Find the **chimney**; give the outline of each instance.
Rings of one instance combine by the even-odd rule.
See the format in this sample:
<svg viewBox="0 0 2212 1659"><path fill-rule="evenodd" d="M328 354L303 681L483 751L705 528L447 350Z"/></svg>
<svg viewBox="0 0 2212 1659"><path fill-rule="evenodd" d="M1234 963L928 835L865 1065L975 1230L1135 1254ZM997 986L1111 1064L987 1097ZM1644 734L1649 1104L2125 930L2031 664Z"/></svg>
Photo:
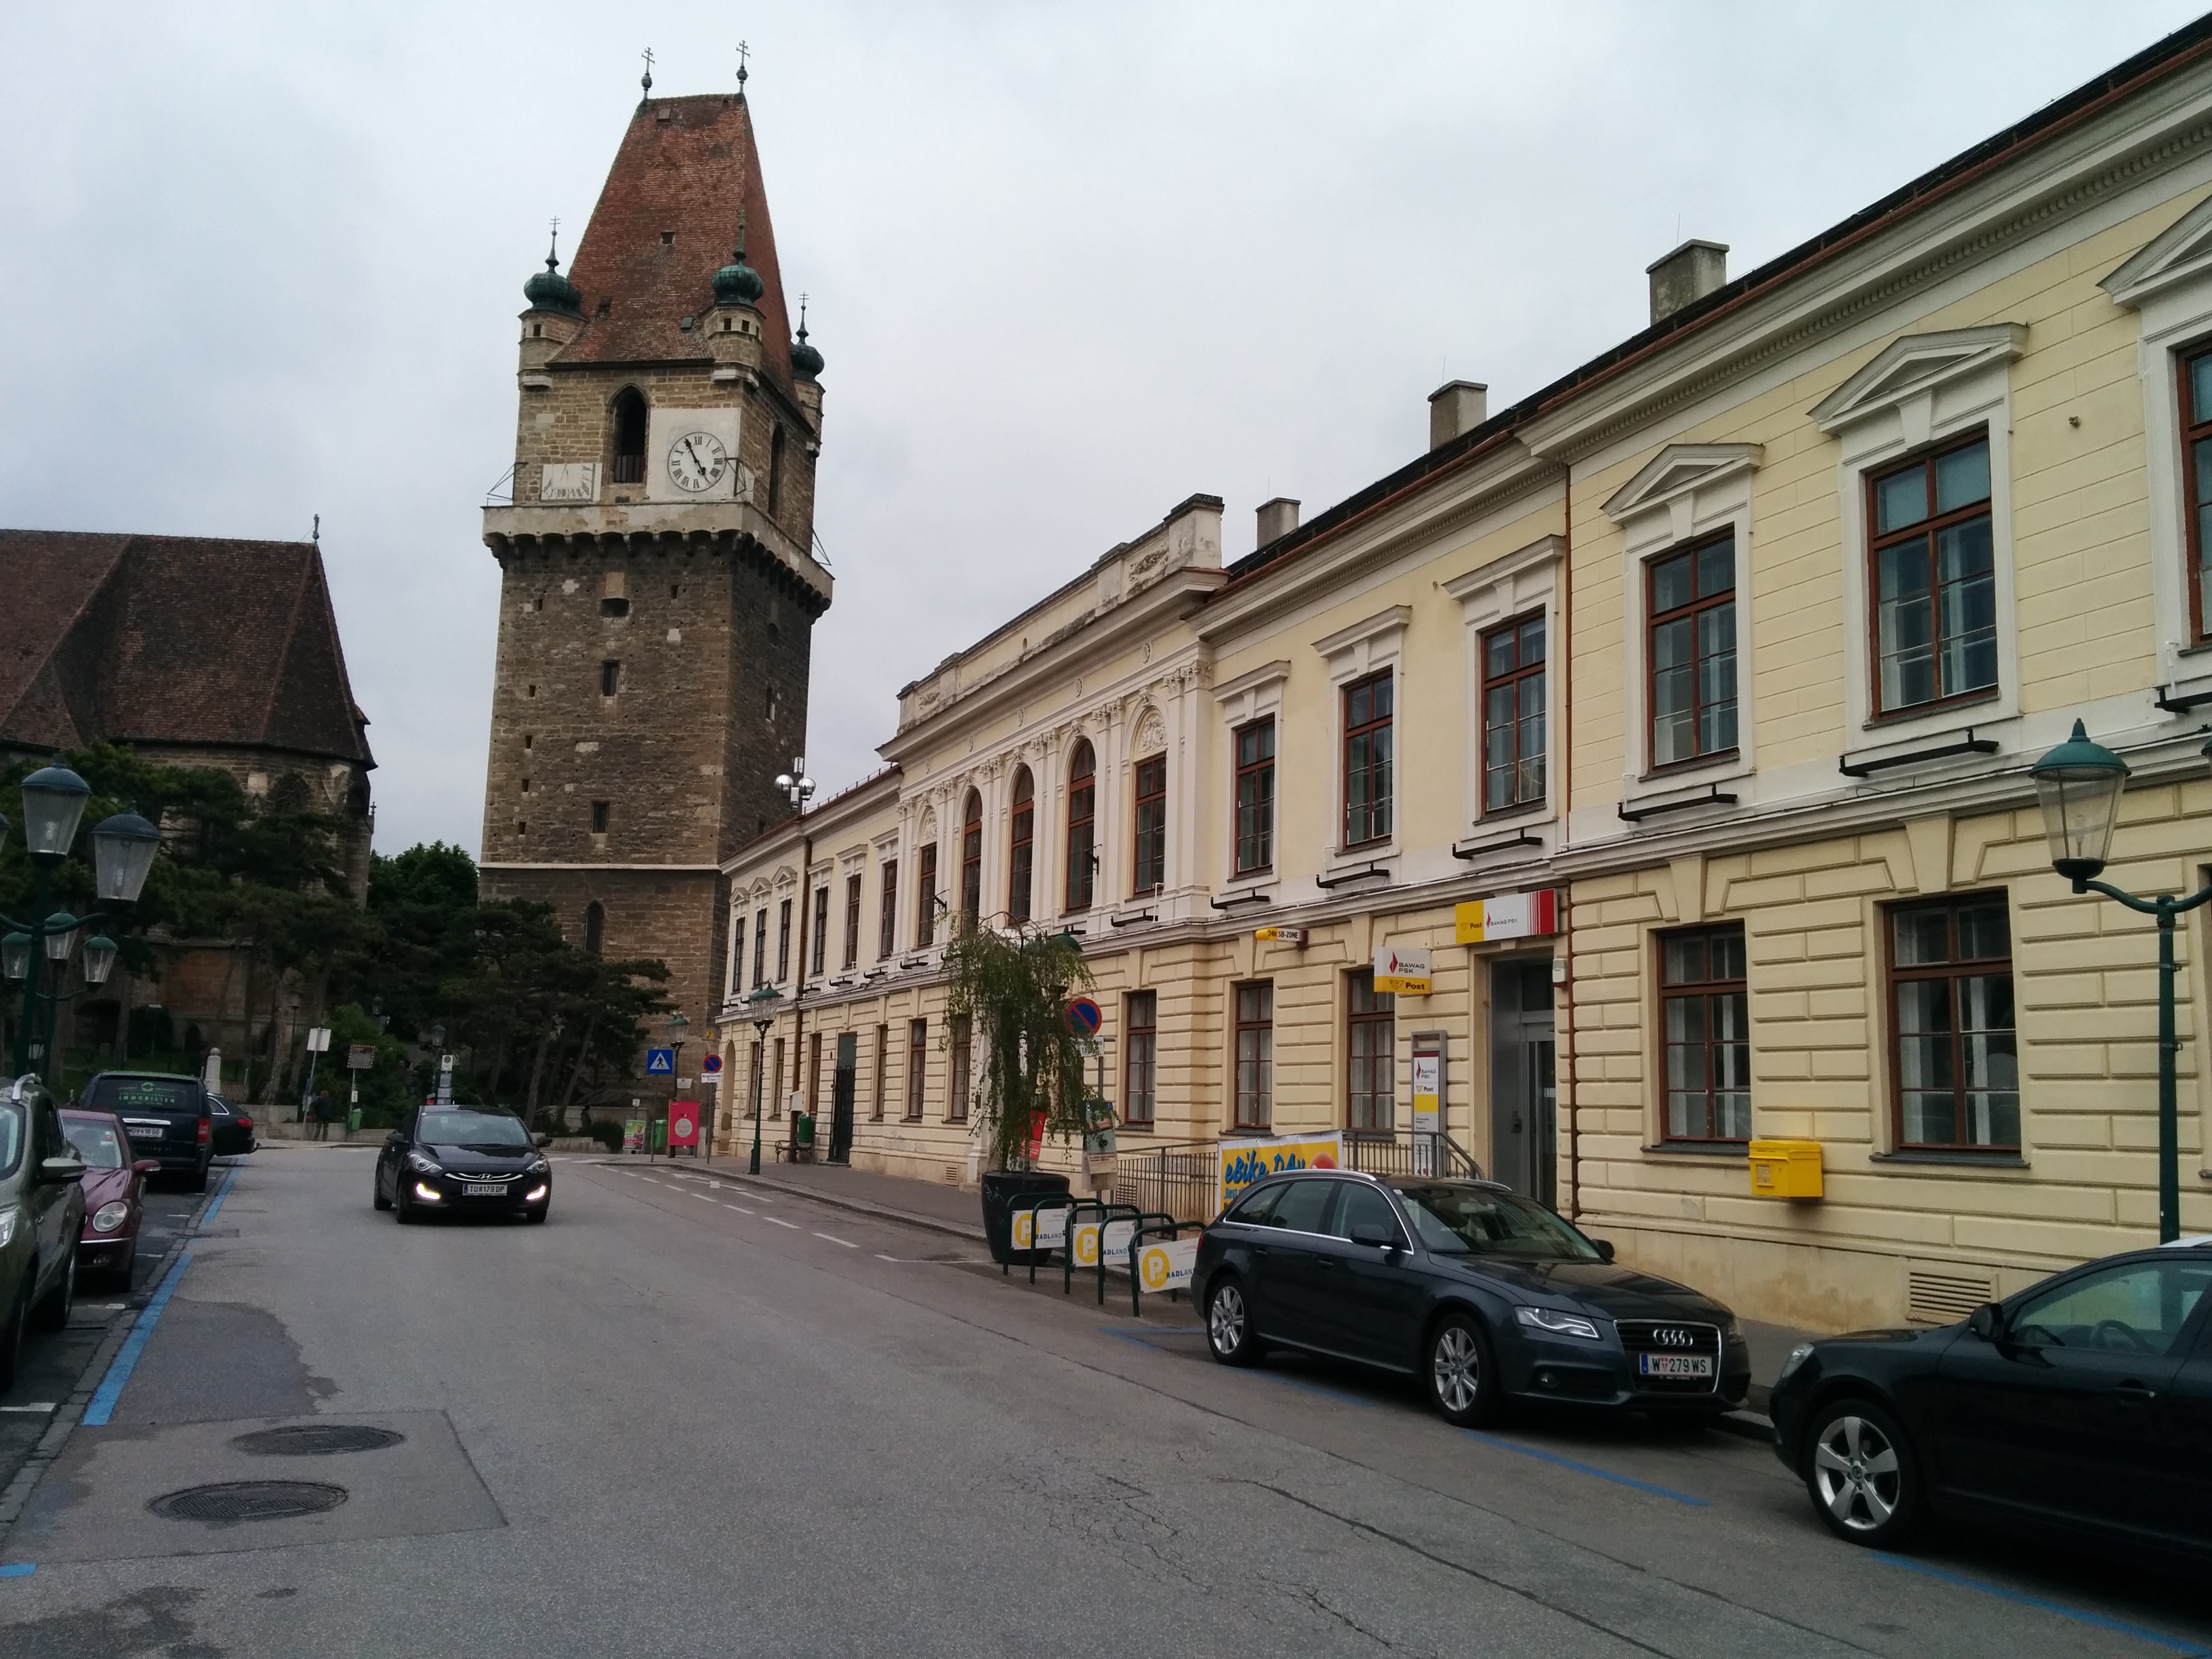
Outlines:
<svg viewBox="0 0 2212 1659"><path fill-rule="evenodd" d="M1430 444L1431 450L1480 424L1486 419L1486 384L1453 380L1430 396Z"/></svg>
<svg viewBox="0 0 2212 1659"><path fill-rule="evenodd" d="M1650 282L1650 319L1653 325L1725 285L1727 245L1692 239L1646 268Z"/></svg>
<svg viewBox="0 0 2212 1659"><path fill-rule="evenodd" d="M1295 499L1277 497L1260 506L1257 511L1257 547L1264 547L1297 528L1300 502Z"/></svg>

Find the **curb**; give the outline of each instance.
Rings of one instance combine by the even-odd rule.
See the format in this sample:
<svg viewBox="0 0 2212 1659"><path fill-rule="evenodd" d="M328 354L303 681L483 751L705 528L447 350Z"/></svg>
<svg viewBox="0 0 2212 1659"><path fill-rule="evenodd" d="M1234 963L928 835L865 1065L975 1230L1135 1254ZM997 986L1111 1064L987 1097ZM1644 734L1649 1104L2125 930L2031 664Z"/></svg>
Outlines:
<svg viewBox="0 0 2212 1659"><path fill-rule="evenodd" d="M810 1200L847 1211L872 1216L952 1236L971 1243L988 1243L988 1236L981 1226L971 1226L830 1194L800 1185L747 1174L731 1175L718 1170L711 1172L719 1179L751 1182L781 1194Z"/></svg>

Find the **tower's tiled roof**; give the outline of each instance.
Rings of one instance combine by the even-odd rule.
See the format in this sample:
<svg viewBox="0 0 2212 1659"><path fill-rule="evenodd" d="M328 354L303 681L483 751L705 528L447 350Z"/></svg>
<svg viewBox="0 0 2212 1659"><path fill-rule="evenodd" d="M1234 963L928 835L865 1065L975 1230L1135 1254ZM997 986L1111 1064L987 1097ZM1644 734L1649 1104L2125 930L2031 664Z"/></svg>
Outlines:
<svg viewBox="0 0 2212 1659"><path fill-rule="evenodd" d="M0 745L66 749L94 740L272 748L372 766L363 717L353 700L319 549L307 544L0 529L0 592L9 596L8 627L0 635Z"/></svg>
<svg viewBox="0 0 2212 1659"><path fill-rule="evenodd" d="M681 319L702 316L714 303L713 274L730 260L741 208L746 221L746 261L763 277L763 362L773 376L788 389L790 329L765 191L748 106L738 94L646 100L635 110L568 271L581 293L586 327L553 361L568 363L708 361L702 328L684 331Z"/></svg>

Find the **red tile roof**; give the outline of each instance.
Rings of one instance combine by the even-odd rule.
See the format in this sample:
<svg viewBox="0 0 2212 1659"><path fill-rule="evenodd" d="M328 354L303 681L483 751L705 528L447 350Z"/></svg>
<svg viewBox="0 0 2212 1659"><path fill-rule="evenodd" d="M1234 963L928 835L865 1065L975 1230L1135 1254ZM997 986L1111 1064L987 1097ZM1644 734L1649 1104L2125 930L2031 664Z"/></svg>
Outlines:
<svg viewBox="0 0 2212 1659"><path fill-rule="evenodd" d="M124 742L265 747L373 767L361 713L353 700L319 550L308 544L0 530L0 593L9 596L9 623L0 640L0 747L70 748L99 738Z"/></svg>
<svg viewBox="0 0 2212 1659"><path fill-rule="evenodd" d="M763 360L774 379L790 388L790 331L767 199L748 106L741 95L709 94L641 102L630 122L568 274L581 292L586 326L553 361L562 363L708 362L702 330L683 331L681 319L702 317L714 302L710 278L729 258L736 242L739 210L745 213L746 261L763 277Z"/></svg>

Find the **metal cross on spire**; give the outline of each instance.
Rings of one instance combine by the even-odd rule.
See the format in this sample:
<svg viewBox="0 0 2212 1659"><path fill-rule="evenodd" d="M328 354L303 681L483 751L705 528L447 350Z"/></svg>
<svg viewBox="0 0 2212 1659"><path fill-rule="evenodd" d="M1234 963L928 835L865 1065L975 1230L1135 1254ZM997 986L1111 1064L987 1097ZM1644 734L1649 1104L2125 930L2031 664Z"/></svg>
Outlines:
<svg viewBox="0 0 2212 1659"><path fill-rule="evenodd" d="M649 97L653 82L651 70L654 58L653 52L649 46L640 54L646 66L641 80L641 86L645 95Z"/></svg>
<svg viewBox="0 0 2212 1659"><path fill-rule="evenodd" d="M743 97L749 74L747 64L749 58L749 44L741 40L736 50L740 58L740 64L737 75L739 95Z"/></svg>
<svg viewBox="0 0 2212 1659"><path fill-rule="evenodd" d="M557 234L559 220L556 215L550 220L550 235L551 239L547 265L549 270L557 269Z"/></svg>

